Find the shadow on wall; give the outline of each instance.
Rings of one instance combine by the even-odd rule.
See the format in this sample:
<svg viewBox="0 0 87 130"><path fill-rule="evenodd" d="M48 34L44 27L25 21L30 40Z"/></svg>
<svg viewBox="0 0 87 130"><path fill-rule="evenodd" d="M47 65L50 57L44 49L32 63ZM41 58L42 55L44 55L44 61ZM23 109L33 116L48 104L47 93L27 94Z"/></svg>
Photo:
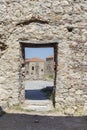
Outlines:
<svg viewBox="0 0 87 130"><path fill-rule="evenodd" d="M78 117L72 116L74 117L70 116L72 117L68 116L46 116L32 115L26 114L20 113L22 114L16 113L12 113L8 114L8 113L6 114L1 117L0 118L0 130L87 130L87 116L81 116L83 117L79 116Z"/></svg>
<svg viewBox="0 0 87 130"><path fill-rule="evenodd" d="M0 105L0 115L1 117L4 113L5 115L5 112Z"/></svg>
<svg viewBox="0 0 87 130"><path fill-rule="evenodd" d="M50 99L51 95L52 95L53 87L49 87L47 86L46 88L40 89L26 90L25 91L25 99L28 100L45 100Z"/></svg>

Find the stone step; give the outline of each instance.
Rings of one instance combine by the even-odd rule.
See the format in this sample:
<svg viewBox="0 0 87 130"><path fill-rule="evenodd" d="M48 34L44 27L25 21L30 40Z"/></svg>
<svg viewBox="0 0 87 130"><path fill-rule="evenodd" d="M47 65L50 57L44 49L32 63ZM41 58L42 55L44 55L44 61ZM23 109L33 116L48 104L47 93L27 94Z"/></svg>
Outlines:
<svg viewBox="0 0 87 130"><path fill-rule="evenodd" d="M39 101L35 100L25 100L25 102L22 107L24 110L28 110L39 111L50 111L52 107L52 101L48 100L42 100L44 101L38 100Z"/></svg>
<svg viewBox="0 0 87 130"><path fill-rule="evenodd" d="M27 105L32 105L43 106L47 106L52 105L52 101L47 100L43 101L40 100L38 101L33 100L35 101L32 100L27 100L29 101L26 100L24 104Z"/></svg>
<svg viewBox="0 0 87 130"><path fill-rule="evenodd" d="M29 106L25 106L21 107L25 110L27 110L31 111L29 110L34 111L50 111L51 109L51 107L49 106L41 106L29 105L31 106L27 105Z"/></svg>

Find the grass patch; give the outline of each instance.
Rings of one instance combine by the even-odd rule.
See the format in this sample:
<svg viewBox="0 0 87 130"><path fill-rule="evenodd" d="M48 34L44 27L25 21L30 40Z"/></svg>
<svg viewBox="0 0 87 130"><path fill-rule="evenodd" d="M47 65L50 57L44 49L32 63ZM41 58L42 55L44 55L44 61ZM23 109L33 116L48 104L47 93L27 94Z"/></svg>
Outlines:
<svg viewBox="0 0 87 130"><path fill-rule="evenodd" d="M43 80L53 80L54 78L54 76L52 75L44 75L43 78Z"/></svg>
<svg viewBox="0 0 87 130"><path fill-rule="evenodd" d="M53 75L49 75L49 78L52 79L54 78Z"/></svg>

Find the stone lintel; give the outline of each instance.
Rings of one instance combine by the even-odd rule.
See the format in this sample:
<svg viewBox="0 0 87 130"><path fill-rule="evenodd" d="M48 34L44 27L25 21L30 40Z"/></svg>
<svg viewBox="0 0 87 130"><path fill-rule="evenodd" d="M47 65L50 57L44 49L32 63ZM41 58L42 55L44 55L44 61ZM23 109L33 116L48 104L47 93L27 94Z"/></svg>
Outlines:
<svg viewBox="0 0 87 130"><path fill-rule="evenodd" d="M53 47L57 44L59 43L56 41L27 41L29 40L21 41L23 40L19 41L19 43L25 47Z"/></svg>

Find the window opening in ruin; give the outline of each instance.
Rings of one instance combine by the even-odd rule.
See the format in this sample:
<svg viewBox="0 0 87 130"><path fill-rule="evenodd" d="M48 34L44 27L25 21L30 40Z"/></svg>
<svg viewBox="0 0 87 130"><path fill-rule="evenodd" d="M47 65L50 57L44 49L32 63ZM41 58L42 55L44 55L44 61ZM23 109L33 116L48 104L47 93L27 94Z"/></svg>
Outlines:
<svg viewBox="0 0 87 130"><path fill-rule="evenodd" d="M56 81L57 63L57 52L55 52L59 49L57 49L57 45L56 43L52 44L53 43L49 44L31 44L21 43L20 46L21 44L22 60L24 62L22 62L24 70L25 70L24 86L25 90L25 102L29 102L27 104L32 101L37 103L37 101L39 106L42 102L44 105L44 103L48 106L53 104L54 108L55 106L55 99ZM37 50L38 53L33 52L36 50ZM45 54L48 53L48 55ZM33 49L34 51L32 51ZM33 57L32 55L33 53ZM31 102L30 104L32 104ZM52 53L49 53L50 52ZM37 55L38 54L40 55Z"/></svg>
<svg viewBox="0 0 87 130"><path fill-rule="evenodd" d="M40 70L43 71L43 69Z"/></svg>
<svg viewBox="0 0 87 130"><path fill-rule="evenodd" d="M34 70L34 66L32 66L32 70Z"/></svg>

